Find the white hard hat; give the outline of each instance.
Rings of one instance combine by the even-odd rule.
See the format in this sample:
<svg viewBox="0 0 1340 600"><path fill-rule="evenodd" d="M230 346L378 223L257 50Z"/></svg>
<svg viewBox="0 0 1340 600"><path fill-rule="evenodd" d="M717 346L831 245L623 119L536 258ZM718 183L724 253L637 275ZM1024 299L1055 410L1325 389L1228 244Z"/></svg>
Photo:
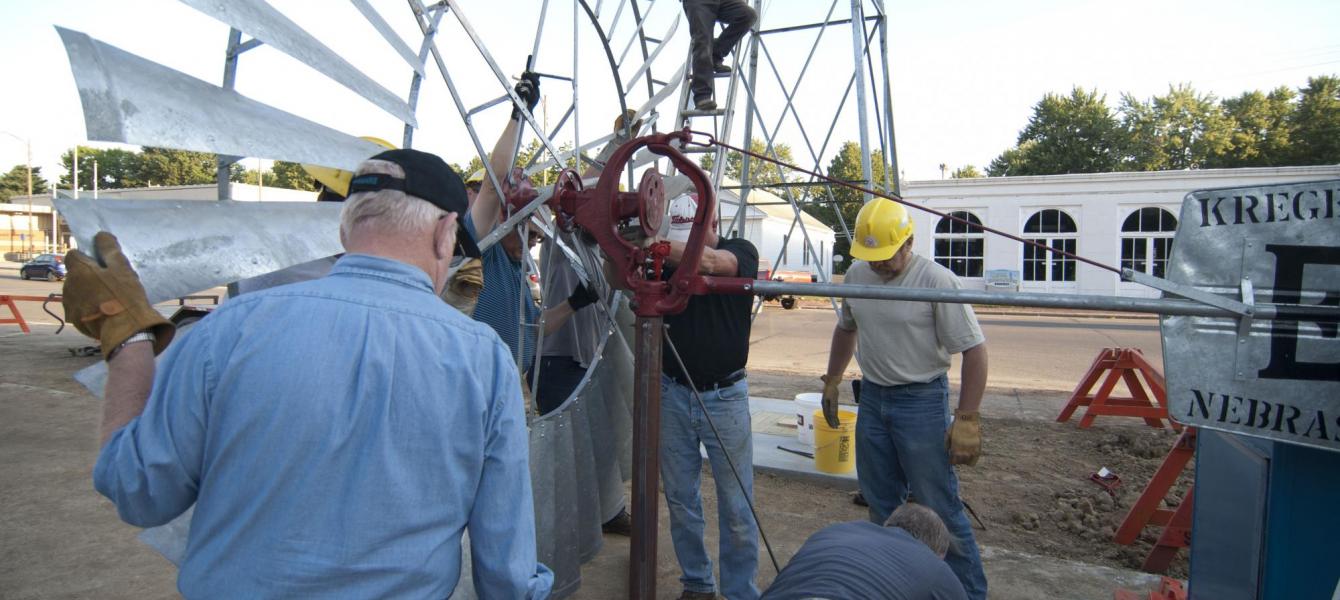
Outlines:
<svg viewBox="0 0 1340 600"><path fill-rule="evenodd" d="M668 231L665 238L687 243L697 211L697 201L696 194L687 193L676 197L670 201L669 207Z"/></svg>

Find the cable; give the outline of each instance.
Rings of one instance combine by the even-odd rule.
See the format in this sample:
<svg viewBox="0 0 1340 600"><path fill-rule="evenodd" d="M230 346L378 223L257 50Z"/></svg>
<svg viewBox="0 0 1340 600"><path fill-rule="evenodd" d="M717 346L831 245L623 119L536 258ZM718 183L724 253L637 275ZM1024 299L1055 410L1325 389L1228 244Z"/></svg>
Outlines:
<svg viewBox="0 0 1340 600"><path fill-rule="evenodd" d="M739 475L738 470L708 412L706 407L673 342L669 335L669 325L663 325L665 340L669 346L681 371L688 380L688 385L703 412L704 417L709 425L730 467L733 476L741 490L749 507L758 529L760 537L764 543L775 571L780 574L780 567L770 543L767 538L750 494Z"/></svg>
<svg viewBox="0 0 1340 600"><path fill-rule="evenodd" d="M1122 271L1117 268L1031 240L1024 238L943 212L910 202L897 195L882 192L836 179L747 150L722 142L706 132L692 131L709 139L708 143L696 142L691 143L708 146L714 145L746 154L759 159L845 187L883 198L945 218L968 226L970 230L977 229L992 233L1056 254L1115 273L1122 277Z"/></svg>

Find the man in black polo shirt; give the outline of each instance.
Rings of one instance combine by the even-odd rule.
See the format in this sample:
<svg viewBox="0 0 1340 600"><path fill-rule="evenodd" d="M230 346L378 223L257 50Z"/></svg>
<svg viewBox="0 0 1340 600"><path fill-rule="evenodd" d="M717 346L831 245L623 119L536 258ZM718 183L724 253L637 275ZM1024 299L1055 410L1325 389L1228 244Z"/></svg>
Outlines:
<svg viewBox="0 0 1340 600"><path fill-rule="evenodd" d="M716 485L720 537L721 595L734 600L755 600L760 594L755 582L758 560L758 529L748 506L752 499L752 439L745 366L747 361L751 322L752 296L709 295L692 297L683 313L664 318L669 327L663 354L660 436L661 440L660 471L670 516L673 545L682 570L683 593L679 598L691 600L717 598L712 565L704 540L704 522L700 490L702 461L698 445L705 445ZM756 278L758 266L758 250L745 239L719 239L712 229L704 249L698 272L707 275ZM677 263L682 256L689 228L674 226L691 224L697 203L686 196L671 202L670 265ZM719 443L694 396L690 381L701 396L708 415L722 438ZM737 484L726 458L726 452L734 462L744 489ZM672 342L688 372L681 369L670 346Z"/></svg>

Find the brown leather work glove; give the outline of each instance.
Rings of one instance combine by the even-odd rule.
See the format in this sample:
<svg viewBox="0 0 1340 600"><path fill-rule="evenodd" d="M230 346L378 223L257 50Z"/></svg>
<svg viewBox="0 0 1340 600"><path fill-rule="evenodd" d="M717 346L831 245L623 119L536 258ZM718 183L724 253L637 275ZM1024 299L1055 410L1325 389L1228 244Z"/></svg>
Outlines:
<svg viewBox="0 0 1340 600"><path fill-rule="evenodd" d="M951 465L963 465L972 466L976 464L980 455L981 445L981 426L978 412L956 410L954 420L946 436L946 444Z"/></svg>
<svg viewBox="0 0 1340 600"><path fill-rule="evenodd" d="M482 262L478 259L467 259L462 263L451 277L443 290L442 297L446 302L468 316L472 314L480 294L484 286L483 269Z"/></svg>
<svg viewBox="0 0 1340 600"><path fill-rule="evenodd" d="M821 403L823 413L829 427L836 428L840 427L839 408L839 386L842 380L841 375L832 377L825 374L820 377L824 384Z"/></svg>
<svg viewBox="0 0 1340 600"><path fill-rule="evenodd" d="M102 354L106 357L132 335L147 330L155 336L154 355L161 353L172 339L176 328L152 307L137 275L124 255L115 236L105 231L96 234L94 241L98 261L78 250L72 250L64 257L68 272L62 291L65 318L80 332L101 342Z"/></svg>

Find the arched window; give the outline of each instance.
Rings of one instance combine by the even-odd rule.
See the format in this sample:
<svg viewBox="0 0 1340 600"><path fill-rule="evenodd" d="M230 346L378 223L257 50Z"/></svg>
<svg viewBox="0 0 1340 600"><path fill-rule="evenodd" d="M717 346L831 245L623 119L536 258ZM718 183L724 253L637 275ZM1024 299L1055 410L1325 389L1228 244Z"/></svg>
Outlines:
<svg viewBox="0 0 1340 600"><path fill-rule="evenodd" d="M949 215L968 222L964 223L947 217L941 218L935 227L934 244L934 261L947 268L960 277L983 277L984 237L980 219L969 211L954 211Z"/></svg>
<svg viewBox="0 0 1340 600"><path fill-rule="evenodd" d="M1074 221L1067 213L1056 209L1045 209L1035 213L1026 221L1023 231L1024 237L1053 249L1073 254L1076 250L1078 230ZM1072 258L1031 245L1026 244L1023 248L1023 281L1048 281L1071 282L1075 281L1076 271L1076 261Z"/></svg>
<svg viewBox="0 0 1340 600"><path fill-rule="evenodd" d="M1123 221L1121 243L1121 267L1159 277L1164 277L1173 239L1177 226L1177 218L1169 211L1156 207L1146 207L1133 212Z"/></svg>

